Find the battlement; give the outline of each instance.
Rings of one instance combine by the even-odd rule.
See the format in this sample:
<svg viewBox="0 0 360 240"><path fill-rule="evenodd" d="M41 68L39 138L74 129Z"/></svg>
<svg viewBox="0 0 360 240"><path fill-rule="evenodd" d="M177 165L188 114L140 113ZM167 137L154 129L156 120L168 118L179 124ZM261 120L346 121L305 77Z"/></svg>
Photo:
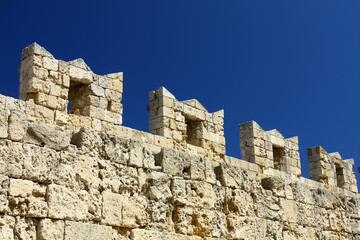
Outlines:
<svg viewBox="0 0 360 240"><path fill-rule="evenodd" d="M102 76L95 74L91 70L81 58L68 62L56 59L47 51L42 47L35 43L22 50L21 64L19 68L20 80L19 99L33 103L32 106L29 102L28 107L33 109L28 111L31 118L38 121L67 127L65 129L78 129L82 126L87 126L99 131L106 131L106 130L122 124L122 116L123 108L121 103L123 88L123 73L115 73Z"/></svg>
<svg viewBox="0 0 360 240"><path fill-rule="evenodd" d="M360 235L360 199L353 169L354 159L343 160L339 153L328 153L320 146L307 149L311 180L301 177L301 169L298 137L285 138L277 129L265 131L254 121L239 124L241 159L225 155L224 110L211 113L196 99L181 101L163 87L149 93L149 133L122 126L122 93L123 73L117 73L101 76L93 73L82 59L67 62L55 59L48 51L35 43L23 50L20 68L20 100L0 95L0 223L0 239L47 239L76 240L81 239L106 240L119 239L134 240L151 239L206 240L241 239L358 239Z"/></svg>
<svg viewBox="0 0 360 240"><path fill-rule="evenodd" d="M20 76L20 88L19 93L20 99L26 101L26 112L29 118L41 122L62 126L68 130L79 130L83 125L98 131L114 134L123 135L126 130L122 125L123 107L121 103L123 88L123 72L101 76L93 73L82 58L67 62L55 59L52 54L38 44L34 43L22 51L21 64L19 68ZM220 110L214 113L209 113L197 99L179 101L166 88L162 87L149 93L149 129L150 133L164 138L156 137L159 146L168 147L209 158L211 161L220 162L225 160L224 110ZM301 168L298 141L298 136L286 139L275 129L265 132L255 121L239 124L240 138L241 159L257 165L261 173L272 169L290 174L293 178L299 178L301 174ZM310 172L311 179L323 183L325 187L334 191L338 188L343 188L347 191L357 193L357 187L355 175L352 169L353 161L343 160L339 154L328 154L320 147L308 149ZM151 138L155 141L155 137L146 137Z"/></svg>

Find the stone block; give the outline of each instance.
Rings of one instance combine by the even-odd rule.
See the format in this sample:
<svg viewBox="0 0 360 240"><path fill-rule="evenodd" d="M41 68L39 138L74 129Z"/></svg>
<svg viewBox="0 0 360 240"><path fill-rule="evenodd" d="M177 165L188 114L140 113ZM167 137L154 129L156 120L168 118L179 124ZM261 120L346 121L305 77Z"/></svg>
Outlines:
<svg viewBox="0 0 360 240"><path fill-rule="evenodd" d="M89 90L91 95L92 94L99 97L105 97L105 92L104 88L94 83L93 83L89 85Z"/></svg>
<svg viewBox="0 0 360 240"><path fill-rule="evenodd" d="M124 195L117 194L106 191L102 193L103 200L102 219L102 223L107 224L113 226L126 227L130 228L143 227L147 222L146 201L139 197L131 197Z"/></svg>
<svg viewBox="0 0 360 240"><path fill-rule="evenodd" d="M34 43L22 50L22 54L21 59L23 60L32 55L37 55L49 57L53 57L49 52L35 42Z"/></svg>
<svg viewBox="0 0 360 240"><path fill-rule="evenodd" d="M117 91L115 91L111 89L105 89L105 96L108 101L121 102L122 98L122 93Z"/></svg>
<svg viewBox="0 0 360 240"><path fill-rule="evenodd" d="M58 60L54 59L55 58L43 57L43 66L44 68L49 70L58 71L58 69L59 65Z"/></svg>
<svg viewBox="0 0 360 240"><path fill-rule="evenodd" d="M37 230L37 235L39 239L40 240L63 240L64 238L64 230L65 226L64 221L59 220L45 219L41 219L39 222Z"/></svg>
<svg viewBox="0 0 360 240"><path fill-rule="evenodd" d="M266 239L267 223L265 219L258 218L252 217L247 217L232 215L228 215L227 218L228 227L230 230L225 238L230 239Z"/></svg>
<svg viewBox="0 0 360 240"><path fill-rule="evenodd" d="M53 109L57 109L57 97L55 96L49 95L44 93L38 92L35 96L35 103L39 105L40 105Z"/></svg>
<svg viewBox="0 0 360 240"><path fill-rule="evenodd" d="M9 186L9 179L7 176L0 174L0 213L7 213L9 208L8 196Z"/></svg>
<svg viewBox="0 0 360 240"><path fill-rule="evenodd" d="M9 240L14 240L14 234L15 222L15 218L11 216L5 215L0 215L0 239Z"/></svg>
<svg viewBox="0 0 360 240"><path fill-rule="evenodd" d="M13 111L11 111L9 118L9 125L8 129L9 133L9 139L13 140L14 141L21 141L25 135L26 134L27 126L27 120L26 122L27 117L25 113L23 111L15 110Z"/></svg>
<svg viewBox="0 0 360 240"><path fill-rule="evenodd" d="M145 240L143 239L150 240L167 239L176 240L199 240L204 239L199 236L189 236L176 233L168 232L156 231L141 229L132 229L131 232L130 239L133 240Z"/></svg>
<svg viewBox="0 0 360 240"><path fill-rule="evenodd" d="M7 138L8 136L8 111L5 109L0 109L0 138Z"/></svg>
<svg viewBox="0 0 360 240"><path fill-rule="evenodd" d="M5 140L0 140L0 174L2 174L11 177L20 178L22 175L23 165L25 161L25 157L23 153L23 151L22 144Z"/></svg>
<svg viewBox="0 0 360 240"><path fill-rule="evenodd" d="M70 65L69 70L70 81L78 82L84 84L89 84L93 82L93 75L91 71L88 71L81 68L76 67L72 65Z"/></svg>
<svg viewBox="0 0 360 240"><path fill-rule="evenodd" d="M292 200L280 199L280 205L283 211L283 213L282 218L281 216L282 221L296 223L298 219L297 218L297 214L298 214L296 202Z"/></svg>
<svg viewBox="0 0 360 240"><path fill-rule="evenodd" d="M30 122L25 136L24 138L24 142L42 146L46 146L53 149L58 150L62 150L67 148L70 144L70 132L66 131L59 127L55 126L38 123L34 122Z"/></svg>
<svg viewBox="0 0 360 240"><path fill-rule="evenodd" d="M66 221L65 224L65 235L63 239L66 240L78 240L82 239L93 240L109 240L118 239L117 236L116 230L113 230L112 227L103 225L87 223L78 222Z"/></svg>
<svg viewBox="0 0 360 240"><path fill-rule="evenodd" d="M34 185L32 181L19 179L10 179L9 194L10 196L21 197L27 197L31 196L33 189Z"/></svg>
<svg viewBox="0 0 360 240"><path fill-rule="evenodd" d="M55 111L55 118L54 120L57 125L62 126L66 125L68 122L69 115L65 112L61 111L56 110L58 111Z"/></svg>
<svg viewBox="0 0 360 240"><path fill-rule="evenodd" d="M34 219L30 218L16 217L15 220L15 225L14 232L15 240L32 239L36 239L36 222Z"/></svg>
<svg viewBox="0 0 360 240"><path fill-rule="evenodd" d="M112 85L112 89L115 91L122 93L123 91L123 85L122 81L115 79L113 79Z"/></svg>
<svg viewBox="0 0 360 240"><path fill-rule="evenodd" d="M97 76L98 78L98 83L100 87L109 89L113 89L113 80L111 78L104 76Z"/></svg>
<svg viewBox="0 0 360 240"><path fill-rule="evenodd" d="M92 106L86 106L85 108L84 106L83 114L92 118L103 120L105 120L105 110L103 109Z"/></svg>
<svg viewBox="0 0 360 240"><path fill-rule="evenodd" d="M54 184L50 184L47 191L49 212L49 217L59 219L80 220L84 220L87 218L88 210L88 206L85 200L87 196L86 191L75 191L71 189L61 186Z"/></svg>
<svg viewBox="0 0 360 240"><path fill-rule="evenodd" d="M181 176L185 176L190 177L190 171L191 161L190 156L182 152L173 150L172 149L162 148L161 152L160 152L156 158L157 165L161 166L162 167L162 171L168 174L172 175Z"/></svg>

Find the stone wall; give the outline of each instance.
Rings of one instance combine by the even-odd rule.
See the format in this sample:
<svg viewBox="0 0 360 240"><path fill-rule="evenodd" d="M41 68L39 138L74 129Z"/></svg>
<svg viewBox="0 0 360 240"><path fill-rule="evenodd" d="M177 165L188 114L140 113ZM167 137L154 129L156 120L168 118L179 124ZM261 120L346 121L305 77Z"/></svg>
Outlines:
<svg viewBox="0 0 360 240"><path fill-rule="evenodd" d="M20 92L24 101L0 95L0 239L72 240L87 239L97 240L130 239L134 240L149 239L199 240L206 239L360 239L360 201L352 169L353 161L341 159L340 154L328 154L320 148L309 149L309 160L311 168L311 180L300 176L297 138L284 139L278 131L263 131L254 121L240 126L242 159L226 156L225 149L217 152L214 148L215 144L225 145L222 126L223 112L210 114L195 100L181 102L200 114L206 114L205 119L195 118L202 126L193 140L186 141L188 133L177 128L171 128L163 114L155 115L164 125L150 121L151 133L142 132L99 118L101 129L82 120L76 126L70 121L59 124L55 117L57 110L69 119L74 115L94 122L95 117L83 116L86 105L78 103L84 95L93 96L91 91L78 89L80 98L73 98L75 108L69 112L38 102L36 92ZM150 114L168 103L162 103L160 92L170 94L163 88L150 94ZM185 122L181 116L189 118L185 110L177 110L174 118L169 117L169 123L175 118L175 126ZM53 112L53 118L44 118L37 109L46 109ZM258 153L266 149L265 161L258 161ZM52 80L47 78L43 86L51 86ZM112 112L108 107L97 105L99 109ZM277 148L283 148L283 155L277 155ZM204 145L200 142L207 139L206 134L212 135ZM173 105L182 103L171 97ZM176 136L178 129L183 138ZM156 98L160 98L158 103L153 103ZM170 128L172 135L166 135Z"/></svg>

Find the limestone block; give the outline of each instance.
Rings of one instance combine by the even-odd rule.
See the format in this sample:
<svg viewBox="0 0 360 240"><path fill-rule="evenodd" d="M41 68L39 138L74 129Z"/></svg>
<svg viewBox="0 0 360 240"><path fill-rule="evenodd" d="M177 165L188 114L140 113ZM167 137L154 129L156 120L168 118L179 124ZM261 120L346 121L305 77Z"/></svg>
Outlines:
<svg viewBox="0 0 360 240"><path fill-rule="evenodd" d="M99 97L105 97L105 92L104 88L94 83L93 83L89 85L89 90L91 95L92 94Z"/></svg>
<svg viewBox="0 0 360 240"><path fill-rule="evenodd" d="M196 209L193 214L192 216L192 220L191 222L193 230L193 235L195 235L203 237L208 237L212 236L212 231L213 233L215 223L217 219L215 217L215 211L204 209Z"/></svg>
<svg viewBox="0 0 360 240"><path fill-rule="evenodd" d="M105 76L95 75L95 79L98 81L98 85L103 88L112 89L113 87L113 79L110 78Z"/></svg>
<svg viewBox="0 0 360 240"><path fill-rule="evenodd" d="M15 110L13 111L11 111L9 118L9 125L8 129L9 133L9 138L14 141L21 141L25 135L26 134L27 126L27 120L26 122L27 117L25 113L23 111Z"/></svg>
<svg viewBox="0 0 360 240"><path fill-rule="evenodd" d="M138 227L143 227L147 222L146 202L143 198L137 197L131 197L124 195L117 194L106 191L102 193L103 199L103 207L102 211L103 215L102 222L109 225L115 226L135 228Z"/></svg>
<svg viewBox="0 0 360 240"><path fill-rule="evenodd" d="M196 180L205 180L205 159L197 156L191 155L190 158L191 163L190 168L190 178Z"/></svg>
<svg viewBox="0 0 360 240"><path fill-rule="evenodd" d="M0 213L7 213L9 205L8 198L7 194L9 189L9 179L7 176L3 175L0 174Z"/></svg>
<svg viewBox="0 0 360 240"><path fill-rule="evenodd" d="M97 107L91 106L85 106L83 110L83 112L84 116L88 116L92 118L103 120L105 120L105 110Z"/></svg>
<svg viewBox="0 0 360 240"><path fill-rule="evenodd" d="M69 71L70 81L78 82L84 84L89 84L93 82L93 75L91 71L85 70L81 68L71 65L70 64Z"/></svg>
<svg viewBox="0 0 360 240"><path fill-rule="evenodd" d="M30 122L28 126L27 132L24 138L24 142L42 146L46 146L52 148L56 150L62 150L67 148L70 144L70 133L67 131L65 131L60 127L43 124L38 123L34 122Z"/></svg>
<svg viewBox="0 0 360 240"><path fill-rule="evenodd" d="M67 74L62 74L61 76L62 86L68 88L70 87L70 76Z"/></svg>
<svg viewBox="0 0 360 240"><path fill-rule="evenodd" d="M303 203L310 204L315 204L313 197L312 191L310 189L308 185L300 182L296 182L292 184L293 194L295 200Z"/></svg>
<svg viewBox="0 0 360 240"><path fill-rule="evenodd" d="M108 122L113 123L119 125L123 124L122 123L122 115L120 114L108 111L105 111L105 116L104 120Z"/></svg>
<svg viewBox="0 0 360 240"><path fill-rule="evenodd" d="M55 119L54 119L56 124L60 126L63 126L67 124L68 122L69 115L66 112L58 111L59 110L55 111Z"/></svg>
<svg viewBox="0 0 360 240"><path fill-rule="evenodd" d="M116 231L111 228L113 227L108 226L88 223L74 222L70 221L66 221L65 224L65 233L64 240L78 240L82 239L95 240L109 240L118 239L117 236L118 238Z"/></svg>
<svg viewBox="0 0 360 240"><path fill-rule="evenodd" d="M45 219L41 219L38 225L37 231L38 239L41 240L63 240L64 238L64 221L59 220Z"/></svg>
<svg viewBox="0 0 360 240"><path fill-rule="evenodd" d="M260 218L248 217L239 216L233 215L232 214L227 216L227 219L228 227L230 230L226 238L229 239L256 239L260 240L262 239L266 239L265 234L266 236L267 224L266 220Z"/></svg>
<svg viewBox="0 0 360 240"><path fill-rule="evenodd" d="M13 142L6 140L0 140L0 174L2 174L11 177L20 178L22 174L23 167L22 167L24 163L24 156L22 146L22 144Z"/></svg>
<svg viewBox="0 0 360 240"><path fill-rule="evenodd" d="M122 98L122 93L111 89L105 89L105 94L106 98L108 101L121 102Z"/></svg>
<svg viewBox="0 0 360 240"><path fill-rule="evenodd" d="M228 211L241 216L250 216L254 217L255 216L254 205L253 200L250 194L242 190L236 189L231 189L227 188L226 191L226 197L227 209Z"/></svg>
<svg viewBox="0 0 360 240"><path fill-rule="evenodd" d="M118 102L110 101L108 107L108 109L109 111L121 114L123 113L123 106L122 104Z"/></svg>
<svg viewBox="0 0 360 240"><path fill-rule="evenodd" d="M175 119L175 113L173 109L171 108L170 108L163 106L164 107L160 107L158 112L158 116L156 117L166 117Z"/></svg>
<svg viewBox="0 0 360 240"><path fill-rule="evenodd" d="M200 240L204 238L202 238L198 236L189 236L175 233L167 232L154 231L142 229L132 229L130 239L133 240L144 240L142 239L151 240L167 239L176 240Z"/></svg>
<svg viewBox="0 0 360 240"><path fill-rule="evenodd" d="M23 167L22 174L24 178L29 179L40 182L52 181L55 177L55 173L56 173L59 166L59 161L60 157L58 153L54 150L46 147L41 147L30 144L25 144L23 147L22 154L24 158L23 163Z"/></svg>
<svg viewBox="0 0 360 240"><path fill-rule="evenodd" d="M211 184L199 181L186 181L186 190L187 194L188 204L197 208L212 209L214 209L216 198L215 199L215 194L213 188Z"/></svg>
<svg viewBox="0 0 360 240"><path fill-rule="evenodd" d="M49 70L58 71L58 67L59 65L58 60L54 59L55 58L43 57L43 67Z"/></svg>
<svg viewBox="0 0 360 240"><path fill-rule="evenodd" d="M7 138L8 136L8 111L5 109L0 109L0 138Z"/></svg>
<svg viewBox="0 0 360 240"><path fill-rule="evenodd" d="M58 69L60 73L67 74L69 73L69 63L61 60L58 60Z"/></svg>
<svg viewBox="0 0 360 240"><path fill-rule="evenodd" d="M136 168L131 167L120 164L117 162L112 162L104 160L98 160L99 166L100 168L99 177L101 180L101 188L107 190L105 189L110 189L112 192L117 193L133 195L138 195L139 191L140 191L139 186L138 172Z"/></svg>
<svg viewBox="0 0 360 240"><path fill-rule="evenodd" d="M88 127L84 126L86 127L82 127L77 133L73 134L71 141L71 143L76 145L78 147L84 147L90 149L92 149L103 146L102 145L102 140L99 134L92 129Z"/></svg>
<svg viewBox="0 0 360 240"><path fill-rule="evenodd" d="M33 116L37 118L42 120L42 122L48 123L52 123L54 119L54 111L46 107L39 105L34 105L34 114Z"/></svg>
<svg viewBox="0 0 360 240"><path fill-rule="evenodd" d="M152 199L156 201L162 201L167 202L172 196L172 194L170 190L170 179L168 175L164 173L158 172L152 172L149 177L149 181L150 185L148 192L150 199Z"/></svg>
<svg viewBox="0 0 360 240"><path fill-rule="evenodd" d="M283 211L282 220L286 222L291 222L296 223L297 221L297 214L298 214L296 202L292 200L280 199L280 205Z"/></svg>
<svg viewBox="0 0 360 240"><path fill-rule="evenodd" d="M284 197L285 195L284 186L285 188L285 181L283 178L275 176L271 176L273 177L267 177L262 179L261 182L263 188L268 190L272 190L275 195L278 196Z"/></svg>
<svg viewBox="0 0 360 240"><path fill-rule="evenodd" d="M273 220L280 220L280 215L282 214L282 210L280 206L279 207L279 202L277 198L273 196L271 192L269 190L268 192L264 192L264 194L255 193L253 197L255 205L255 213L256 211L258 217Z"/></svg>
<svg viewBox="0 0 360 240"><path fill-rule="evenodd" d="M175 151L171 149L163 148L162 148L161 152L157 155L156 160L157 163L162 167L162 171L168 174L172 175L183 176L188 176L189 178L190 172L191 160L189 155L179 151Z"/></svg>
<svg viewBox="0 0 360 240"><path fill-rule="evenodd" d="M28 197L32 194L33 188L33 182L28 180L16 179L10 179L9 194L10 196L21 197Z"/></svg>
<svg viewBox="0 0 360 240"><path fill-rule="evenodd" d="M0 239L9 240L14 240L14 234L15 222L15 218L11 216L5 215L0 215Z"/></svg>
<svg viewBox="0 0 360 240"><path fill-rule="evenodd" d="M27 70L28 69L33 66L43 67L42 66L42 56L36 55L31 55L21 61L20 69L20 73Z"/></svg>
<svg viewBox="0 0 360 240"><path fill-rule="evenodd" d="M39 92L40 93L36 93L35 98L35 103L43 106L48 107L52 109L57 109L57 97L55 96L49 95Z"/></svg>
<svg viewBox="0 0 360 240"><path fill-rule="evenodd" d="M194 208L186 206L176 206L173 210L172 214L172 218L175 225L175 232L182 234L190 235L194 235L193 234L192 217L194 213Z"/></svg>
<svg viewBox="0 0 360 240"><path fill-rule="evenodd" d="M15 240L36 239L36 222L32 219L30 218L16 217L15 220L16 221L14 230L14 234Z"/></svg>
<svg viewBox="0 0 360 240"><path fill-rule="evenodd" d="M22 54L21 58L22 60L32 55L37 55L49 57L53 57L49 52L35 42L34 43L22 50Z"/></svg>
<svg viewBox="0 0 360 240"><path fill-rule="evenodd" d="M25 73L23 77L27 78L26 77L26 76L31 77L33 77L44 80L46 81L49 75L49 71L43 68L37 67L38 66L34 66L29 69L28 68L28 73Z"/></svg>
<svg viewBox="0 0 360 240"><path fill-rule="evenodd" d="M50 184L47 191L49 212L49 217L59 219L83 220L87 218L88 208L86 201L86 191L76 191L69 189L65 187L54 184Z"/></svg>
<svg viewBox="0 0 360 240"><path fill-rule="evenodd" d="M340 198L333 192L327 189L323 188L319 188L315 190L311 190L313 193L313 197L316 205L327 209L334 209L342 205Z"/></svg>
<svg viewBox="0 0 360 240"><path fill-rule="evenodd" d="M227 164L221 163L219 166L214 169L215 171L216 177L220 182L223 186L234 188L240 188L243 186L246 179L246 176L244 175L244 171L234 166L229 165Z"/></svg>

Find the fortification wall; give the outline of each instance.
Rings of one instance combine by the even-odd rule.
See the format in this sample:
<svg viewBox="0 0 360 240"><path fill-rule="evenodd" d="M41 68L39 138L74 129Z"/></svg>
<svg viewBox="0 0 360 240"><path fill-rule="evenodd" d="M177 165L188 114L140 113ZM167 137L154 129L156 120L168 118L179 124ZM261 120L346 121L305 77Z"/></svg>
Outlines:
<svg viewBox="0 0 360 240"><path fill-rule="evenodd" d="M211 114L195 100L179 102L165 88L150 93L150 128L152 133L141 132L104 119L82 115L81 110L69 112L42 105L31 97L25 101L0 95L0 183L2 187L0 193L0 239L77 239L220 239L360 239L360 201L352 168L353 160L343 161L339 154L329 154L320 147L309 149L311 176L312 180L300 177L297 138L284 139L278 131L264 131L254 122L240 124L240 142L243 160L225 155L225 141L223 133L223 111ZM56 111L62 111L65 120L74 116L90 118L91 125L80 121L76 124L56 121ZM54 112L46 121L37 109L44 109ZM44 81L44 86L52 85L48 76ZM20 90L24 96L29 93Z"/></svg>

